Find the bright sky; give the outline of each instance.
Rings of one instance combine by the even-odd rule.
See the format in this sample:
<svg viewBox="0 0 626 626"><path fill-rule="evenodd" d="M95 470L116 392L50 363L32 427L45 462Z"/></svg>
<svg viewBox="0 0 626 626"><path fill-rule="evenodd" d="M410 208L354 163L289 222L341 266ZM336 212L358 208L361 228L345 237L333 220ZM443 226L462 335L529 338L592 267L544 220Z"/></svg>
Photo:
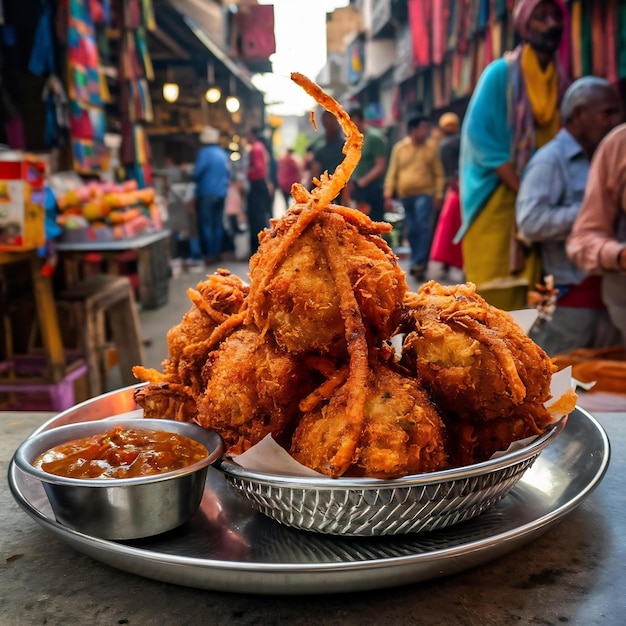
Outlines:
<svg viewBox="0 0 626 626"><path fill-rule="evenodd" d="M288 78L292 71L297 71L312 79L315 78L326 62L326 13L349 4L349 0L260 0L258 4L274 4L275 22L276 52L271 58L274 73L254 76L253 82L257 88L264 92L268 112L279 115L303 115L312 108L313 100Z"/></svg>

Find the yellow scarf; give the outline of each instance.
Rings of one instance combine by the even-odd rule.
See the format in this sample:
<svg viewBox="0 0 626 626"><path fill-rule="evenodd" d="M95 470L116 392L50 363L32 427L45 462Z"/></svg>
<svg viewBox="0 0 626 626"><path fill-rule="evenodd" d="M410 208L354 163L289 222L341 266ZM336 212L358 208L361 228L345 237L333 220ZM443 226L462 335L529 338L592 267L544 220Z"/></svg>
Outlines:
<svg viewBox="0 0 626 626"><path fill-rule="evenodd" d="M558 99L558 76L554 62L550 63L544 71L541 67L535 52L529 45L525 45L522 51L520 63L527 94L531 107L533 115L538 127L536 131L536 147L541 147L555 136L560 126L560 117L557 105Z"/></svg>

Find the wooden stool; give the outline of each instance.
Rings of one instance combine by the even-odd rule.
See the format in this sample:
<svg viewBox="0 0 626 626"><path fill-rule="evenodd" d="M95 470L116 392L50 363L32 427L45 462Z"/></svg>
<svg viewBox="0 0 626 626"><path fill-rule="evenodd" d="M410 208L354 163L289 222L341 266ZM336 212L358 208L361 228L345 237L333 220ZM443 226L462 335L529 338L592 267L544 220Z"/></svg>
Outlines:
<svg viewBox="0 0 626 626"><path fill-rule="evenodd" d="M8 282L9 268L13 269L14 264L28 263L30 267L30 274L35 305L38 330L41 335L43 349L38 353L34 350L27 354L15 354L14 349L11 317L7 300L0 302L0 319L4 336L5 355L0 364L0 393L11 396L19 396L22 400L17 404L25 410L32 410L31 400L34 394L45 393L49 396L52 411L61 411L69 408L75 404L74 382L85 374L87 366L81 358L68 358L63 348L50 277L41 272L43 261L39 257L36 249L9 252L0 251L0 278L5 278ZM4 279L0 284L7 285Z"/></svg>
<svg viewBox="0 0 626 626"><path fill-rule="evenodd" d="M143 363L143 354L138 315L136 310L135 299L131 284L127 277L100 274L88 278L60 294L57 301L61 308L67 308L76 326L78 349L82 352L89 367L88 374L91 396L98 396L106 391L107 350L106 321L111 332L113 342L117 351L122 381L125 385L131 385L137 382L132 373L132 366Z"/></svg>

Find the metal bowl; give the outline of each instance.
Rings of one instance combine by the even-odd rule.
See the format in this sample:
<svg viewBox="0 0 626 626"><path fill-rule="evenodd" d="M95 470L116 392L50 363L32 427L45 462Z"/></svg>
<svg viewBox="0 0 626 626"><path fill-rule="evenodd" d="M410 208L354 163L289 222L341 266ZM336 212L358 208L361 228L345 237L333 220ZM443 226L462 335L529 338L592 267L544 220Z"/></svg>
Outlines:
<svg viewBox="0 0 626 626"><path fill-rule="evenodd" d="M106 539L125 540L153 536L180 526L192 516L198 508L203 494L208 467L222 457L224 449L222 439L216 432L203 429L193 424L168 420L140 419L110 419L72 424L37 433L22 443L14 454L14 462L19 469L42 483L57 521L80 532ZM173 471L151 476L118 479L110 478L77 479L53 475L31 465L37 457L49 449L69 441L109 431L117 425L127 428L173 432L198 441L207 448L208 456L195 464Z"/></svg>
<svg viewBox="0 0 626 626"><path fill-rule="evenodd" d="M564 427L566 419L562 419L529 445L521 449L475 465L389 480L365 478L303 478L250 471L226 458L219 465L229 483L251 502L254 508L285 525L326 534L362 536L393 535L435 530L471 519L502 499L519 480L545 447L553 440Z"/></svg>

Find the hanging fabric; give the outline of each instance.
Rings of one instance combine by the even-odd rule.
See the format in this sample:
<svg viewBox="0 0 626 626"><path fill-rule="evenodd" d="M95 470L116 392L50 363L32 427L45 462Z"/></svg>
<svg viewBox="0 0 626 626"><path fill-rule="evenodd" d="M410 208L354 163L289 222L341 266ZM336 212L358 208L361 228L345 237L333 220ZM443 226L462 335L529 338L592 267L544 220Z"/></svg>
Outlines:
<svg viewBox="0 0 626 626"><path fill-rule="evenodd" d="M571 7L571 32L572 54L572 77L576 79L582 76L582 17L582 0L574 0Z"/></svg>
<svg viewBox="0 0 626 626"><path fill-rule="evenodd" d="M592 73L597 76L605 77L606 73L605 52L605 48L602 44L605 38L605 33L604 8L601 3L593 1L591 30L592 32L592 39L595 43L592 49Z"/></svg>
<svg viewBox="0 0 626 626"><path fill-rule="evenodd" d="M414 67L427 67L430 63L430 42L429 23L427 10L430 5L424 0L409 0L408 8L409 17L409 21L412 37L413 61Z"/></svg>
<svg viewBox="0 0 626 626"><path fill-rule="evenodd" d="M40 76L56 73L55 54L52 23L52 8L47 0L44 4L35 33L28 68L31 73Z"/></svg>
<svg viewBox="0 0 626 626"><path fill-rule="evenodd" d="M615 2L608 2L606 6L605 21L605 39L604 37L605 49L606 77L608 81L617 86L619 81L619 74L616 49L617 35L617 8Z"/></svg>
<svg viewBox="0 0 626 626"><path fill-rule="evenodd" d="M616 48L618 55L618 70L619 78L622 79L626 78L626 3L622 2L618 2L618 18Z"/></svg>
<svg viewBox="0 0 626 626"><path fill-rule="evenodd" d="M432 63L439 66L443 61L445 49L445 36L447 24L445 23L445 19L447 0L432 0Z"/></svg>

